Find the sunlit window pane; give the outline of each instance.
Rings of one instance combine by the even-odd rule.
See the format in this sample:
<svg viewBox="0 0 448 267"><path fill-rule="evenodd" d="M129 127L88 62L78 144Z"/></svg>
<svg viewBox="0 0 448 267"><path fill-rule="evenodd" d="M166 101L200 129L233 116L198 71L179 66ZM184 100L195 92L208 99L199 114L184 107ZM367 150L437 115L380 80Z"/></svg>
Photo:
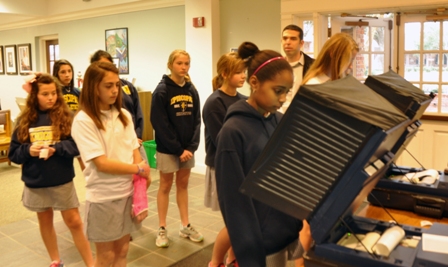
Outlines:
<svg viewBox="0 0 448 267"><path fill-rule="evenodd" d="M440 46L440 22L435 22L429 21L431 22L424 22L423 29L423 34L424 40L423 38L424 46L424 50L439 50Z"/></svg>
<svg viewBox="0 0 448 267"><path fill-rule="evenodd" d="M308 53L313 53L314 51L314 28L313 21L311 20L307 20L303 22L303 30L304 34L303 39L304 41L303 52Z"/></svg>
<svg viewBox="0 0 448 267"><path fill-rule="evenodd" d="M54 58L54 45L50 45L49 48L49 57L51 61L52 61L56 60Z"/></svg>
<svg viewBox="0 0 448 267"><path fill-rule="evenodd" d="M442 67L442 82L448 82L448 53L444 53L443 55L442 53L442 58L440 62L439 63Z"/></svg>
<svg viewBox="0 0 448 267"><path fill-rule="evenodd" d="M441 108L441 112L446 113L448 113L448 85L442 85L442 97Z"/></svg>
<svg viewBox="0 0 448 267"><path fill-rule="evenodd" d="M384 51L384 41L385 27L371 27L372 39L371 47L371 51L376 52Z"/></svg>
<svg viewBox="0 0 448 267"><path fill-rule="evenodd" d="M370 51L369 41L369 27L359 27L357 26L353 28L355 34L354 38L357 43L359 47L360 52L365 51Z"/></svg>
<svg viewBox="0 0 448 267"><path fill-rule="evenodd" d="M384 73L384 54L372 54L372 67L371 74L374 75L378 75Z"/></svg>
<svg viewBox="0 0 448 267"><path fill-rule="evenodd" d="M444 50L448 50L448 21L444 21L443 24L443 48Z"/></svg>
<svg viewBox="0 0 448 267"><path fill-rule="evenodd" d="M420 81L420 58L419 54L405 54L405 61L404 78L409 81Z"/></svg>
<svg viewBox="0 0 448 267"><path fill-rule="evenodd" d="M357 78L358 80L362 80L366 79L369 74L369 54L358 54L355 59L352 66L353 70L353 76Z"/></svg>
<svg viewBox="0 0 448 267"><path fill-rule="evenodd" d="M420 43L421 23L419 22L414 22L410 23L405 23L405 34L404 32L405 51L419 50L420 48Z"/></svg>
<svg viewBox="0 0 448 267"><path fill-rule="evenodd" d="M59 45L57 45L59 44L55 45L55 59L58 60L60 59L59 54Z"/></svg>
<svg viewBox="0 0 448 267"><path fill-rule="evenodd" d="M438 54L429 53L425 53L424 55L423 53L423 81L428 82L438 82L439 80L439 66L438 61L439 63L439 58Z"/></svg>
<svg viewBox="0 0 448 267"><path fill-rule="evenodd" d="M424 84L423 83L422 88L426 95L427 94L431 93L431 92L435 94L435 96L434 98L426 110L426 112L438 112L438 88L439 86L435 84Z"/></svg>

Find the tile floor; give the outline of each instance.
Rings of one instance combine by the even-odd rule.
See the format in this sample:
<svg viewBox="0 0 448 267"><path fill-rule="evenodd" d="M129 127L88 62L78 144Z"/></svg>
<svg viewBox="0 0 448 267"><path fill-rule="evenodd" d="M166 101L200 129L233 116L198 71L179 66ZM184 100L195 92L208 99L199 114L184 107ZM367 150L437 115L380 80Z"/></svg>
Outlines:
<svg viewBox="0 0 448 267"><path fill-rule="evenodd" d="M180 222L176 202L174 184L171 192L167 223L168 235L171 242L169 248L159 248L155 246L155 241L158 224L156 197L158 186L158 174L152 172L153 182L148 190L149 210L149 215L143 222L143 226L141 230L132 234L133 240L130 245L128 256L128 267L135 267L143 266L152 267L160 267L169 266L213 243L219 230L224 226L220 212L214 212L204 207L203 203L204 181L204 175L191 174L189 188L189 214L191 224L204 235L204 242L196 243L178 236L178 230ZM23 267L27 266L38 267L49 267L49 258L40 236L36 217L0 226L0 267ZM61 257L68 267L79 267L84 266L81 258L74 245L69 231L63 222L59 212L57 212L54 220ZM84 215L84 202L80 208L81 215Z"/></svg>

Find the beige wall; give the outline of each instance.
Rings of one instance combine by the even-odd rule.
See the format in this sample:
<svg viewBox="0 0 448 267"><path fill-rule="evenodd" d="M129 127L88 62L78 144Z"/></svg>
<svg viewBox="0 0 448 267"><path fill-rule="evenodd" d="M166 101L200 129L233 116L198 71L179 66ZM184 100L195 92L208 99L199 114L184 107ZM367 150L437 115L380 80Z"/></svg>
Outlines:
<svg viewBox="0 0 448 267"><path fill-rule="evenodd" d="M27 27L19 29L0 31L0 45L31 43L32 47L32 63L34 71L42 71L39 56L39 40L40 36L56 35L59 40L60 50L60 57L68 60L73 64L76 74L79 70L83 75L89 63L89 54L99 49L105 49L105 29L128 27L130 74L121 76L128 79L136 78L136 85L145 90L153 90L160 80L163 74L167 73L166 62L171 51L175 49L185 49L185 10L184 6L173 7L156 9L84 19ZM0 75L0 94L2 109L12 109L12 119L18 115L19 110L15 102L15 97L26 97L25 92L20 88L24 81L23 76L19 75Z"/></svg>

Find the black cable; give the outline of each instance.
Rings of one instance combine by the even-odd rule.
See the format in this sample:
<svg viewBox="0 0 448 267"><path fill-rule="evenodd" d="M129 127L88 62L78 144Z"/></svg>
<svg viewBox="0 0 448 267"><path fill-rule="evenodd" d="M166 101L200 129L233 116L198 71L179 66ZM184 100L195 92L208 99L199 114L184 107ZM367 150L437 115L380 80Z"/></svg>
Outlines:
<svg viewBox="0 0 448 267"><path fill-rule="evenodd" d="M398 226L402 226L402 225L398 223L398 222L390 213L381 203L375 196L375 195L370 192L370 194L369 192L370 196L372 196L375 200L391 218L395 223Z"/></svg>
<svg viewBox="0 0 448 267"><path fill-rule="evenodd" d="M412 178L409 178L406 174L408 173L404 173L402 168L397 165L393 162L392 163L394 166L395 167L399 170L401 175L407 179L410 183L414 183L412 181L413 176ZM416 174L417 173L414 173L414 177Z"/></svg>
<svg viewBox="0 0 448 267"><path fill-rule="evenodd" d="M426 168L412 155L413 154L409 152L405 146L404 150L409 153L410 156L421 166L422 170L426 170Z"/></svg>

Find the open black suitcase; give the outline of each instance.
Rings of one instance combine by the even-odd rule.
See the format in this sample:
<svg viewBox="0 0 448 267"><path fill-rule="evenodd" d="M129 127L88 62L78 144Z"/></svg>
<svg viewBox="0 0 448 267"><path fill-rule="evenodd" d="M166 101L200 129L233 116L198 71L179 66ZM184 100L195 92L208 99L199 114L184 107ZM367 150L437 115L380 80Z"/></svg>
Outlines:
<svg viewBox="0 0 448 267"><path fill-rule="evenodd" d="M381 205L386 207L416 212L416 214L437 218L448 217L448 180L444 173L439 171L439 179L433 184L417 184L407 181L393 179L393 176L402 175L402 173L417 172L421 169L408 168L406 167L391 167L386 173L385 177L379 181L368 197L368 201L375 205Z"/></svg>
<svg viewBox="0 0 448 267"><path fill-rule="evenodd" d="M443 216L448 217L448 182L445 177L444 173L439 171L439 179L433 184L415 183L410 180L398 180L393 178L402 175L423 171L423 168L416 168L404 167L392 165L388 170L383 178L379 180L376 186L368 196L368 201L373 204L391 208L412 211L420 215L439 218ZM406 140L392 149L392 153L399 157L403 150L417 132L420 123L418 120L422 115L430 103L432 98L424 94L423 91L413 85L394 72L390 71L381 75L373 76L369 76L365 82L366 85L382 96L404 113L405 113L412 123L403 137Z"/></svg>

